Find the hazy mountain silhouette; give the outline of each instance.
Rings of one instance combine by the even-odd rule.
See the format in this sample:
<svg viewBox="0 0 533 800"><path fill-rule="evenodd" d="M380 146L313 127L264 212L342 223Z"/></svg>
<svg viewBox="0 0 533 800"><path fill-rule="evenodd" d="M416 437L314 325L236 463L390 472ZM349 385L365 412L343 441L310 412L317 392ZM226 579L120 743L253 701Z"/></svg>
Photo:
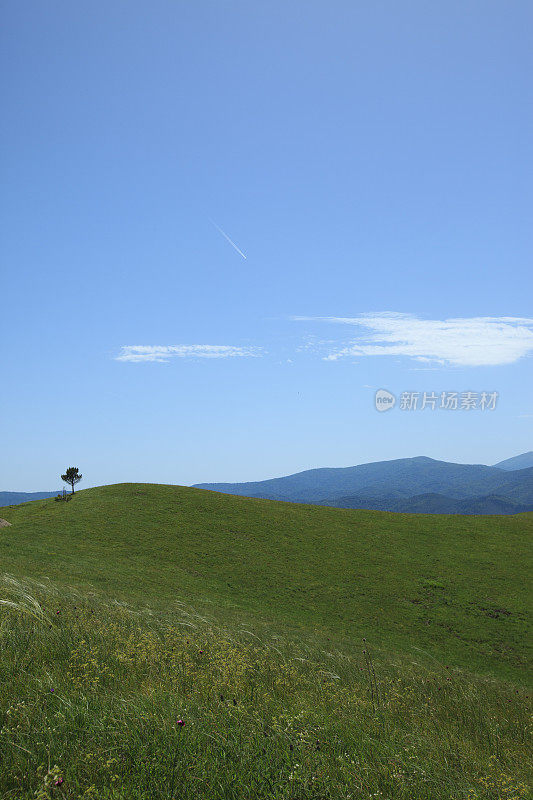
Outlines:
<svg viewBox="0 0 533 800"><path fill-rule="evenodd" d="M533 467L533 450L500 462L494 465L497 468L509 471L524 469L531 467Z"/></svg>
<svg viewBox="0 0 533 800"><path fill-rule="evenodd" d="M19 492L6 492L0 491L0 506L16 505L34 500L45 499L57 495L58 491L52 492L35 492L31 493Z"/></svg>
<svg viewBox="0 0 533 800"><path fill-rule="evenodd" d="M343 468L322 468L309 470L284 477L255 482L236 483L197 484L196 487L224 493L260 498L351 508L361 508L426 513L517 513L533 509L533 468L508 470L495 466L457 464L420 457L378 462Z"/></svg>

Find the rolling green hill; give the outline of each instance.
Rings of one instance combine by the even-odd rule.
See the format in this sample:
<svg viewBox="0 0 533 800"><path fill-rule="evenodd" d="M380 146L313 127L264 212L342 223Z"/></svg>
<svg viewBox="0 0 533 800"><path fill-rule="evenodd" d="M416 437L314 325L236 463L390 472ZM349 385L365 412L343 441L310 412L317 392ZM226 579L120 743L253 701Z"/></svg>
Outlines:
<svg viewBox="0 0 533 800"><path fill-rule="evenodd" d="M384 512L345 510L250 499L176 486L122 484L79 491L69 504L48 500L0 510L0 515L13 524L0 534L0 561L3 570L22 577L45 578L70 586L91 586L106 595L162 608L178 597L197 604L207 603L230 613L269 620L293 630L313 630L342 641L360 640L363 635L379 646L410 652L419 647L441 660L480 671L522 678L525 664L529 537L533 529L533 514L504 517L469 517L389 514Z"/></svg>
<svg viewBox="0 0 533 800"><path fill-rule="evenodd" d="M0 531L0 796L8 800L320 800L527 800L533 780L529 762L530 692L527 686L528 537L532 532L533 515L480 517L406 515L277 503L172 486L122 484L80 491L67 503L48 500L1 508L0 516L11 523Z"/></svg>

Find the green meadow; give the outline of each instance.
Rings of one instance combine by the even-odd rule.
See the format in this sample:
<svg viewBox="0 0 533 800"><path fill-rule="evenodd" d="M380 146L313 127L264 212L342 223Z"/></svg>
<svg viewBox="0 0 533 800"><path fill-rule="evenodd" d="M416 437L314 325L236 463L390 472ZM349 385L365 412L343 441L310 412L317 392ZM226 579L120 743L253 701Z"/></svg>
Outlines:
<svg viewBox="0 0 533 800"><path fill-rule="evenodd" d="M11 526L0 529L0 734L0 796L14 800L26 798L225 798L339 798L395 800L514 800L530 797L530 639L528 635L531 514L497 517L407 515L298 505L238 497L173 486L122 484L81 491L68 503L46 500L0 509Z"/></svg>

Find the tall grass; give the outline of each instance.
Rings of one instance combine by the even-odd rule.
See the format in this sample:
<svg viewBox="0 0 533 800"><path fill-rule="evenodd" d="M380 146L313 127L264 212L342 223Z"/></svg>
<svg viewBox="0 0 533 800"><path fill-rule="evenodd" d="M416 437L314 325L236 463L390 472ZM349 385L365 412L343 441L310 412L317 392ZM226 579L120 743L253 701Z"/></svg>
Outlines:
<svg viewBox="0 0 533 800"><path fill-rule="evenodd" d="M2 570L22 578L51 579L58 585L70 584L90 591L92 587L137 606L149 601L153 608L167 609L179 592L199 608L213 607L226 624L231 617L253 619L254 631L268 619L272 629L292 630L295 636L321 631L342 647L345 641L361 641L362 637L390 652L412 653L415 645L449 665L517 682L525 681L531 654L528 635L531 602L528 590L533 514L493 517L388 514L384 512L347 510L251 499L180 487L140 484L122 484L79 491L67 504L47 499L0 510L11 525L0 534L0 562Z"/></svg>
<svg viewBox="0 0 533 800"><path fill-rule="evenodd" d="M52 586L9 579L4 580L0 612L0 796L11 800L63 798L150 799L316 798L403 800L517 800L528 797L528 700L525 692L509 683L476 677L433 661L413 663L392 654L372 654L364 641L330 653L311 641L288 642L273 625L269 635L240 627L224 628L183 605L158 614Z"/></svg>

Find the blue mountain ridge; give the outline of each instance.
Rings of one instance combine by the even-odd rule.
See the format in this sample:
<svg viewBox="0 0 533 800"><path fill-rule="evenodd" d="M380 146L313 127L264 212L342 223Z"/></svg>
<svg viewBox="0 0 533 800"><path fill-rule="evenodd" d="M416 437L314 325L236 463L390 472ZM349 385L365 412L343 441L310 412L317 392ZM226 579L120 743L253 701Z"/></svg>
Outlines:
<svg viewBox="0 0 533 800"><path fill-rule="evenodd" d="M351 467L312 469L284 477L255 482L197 484L195 488L251 497L350 508L360 508L415 513L508 514L533 511L533 467L515 470L496 466L457 464L421 456L412 458L369 463Z"/></svg>
<svg viewBox="0 0 533 800"><path fill-rule="evenodd" d="M16 505L36 500L45 499L57 495L58 491L53 492L34 492L30 493L20 492L0 492L0 506Z"/></svg>

